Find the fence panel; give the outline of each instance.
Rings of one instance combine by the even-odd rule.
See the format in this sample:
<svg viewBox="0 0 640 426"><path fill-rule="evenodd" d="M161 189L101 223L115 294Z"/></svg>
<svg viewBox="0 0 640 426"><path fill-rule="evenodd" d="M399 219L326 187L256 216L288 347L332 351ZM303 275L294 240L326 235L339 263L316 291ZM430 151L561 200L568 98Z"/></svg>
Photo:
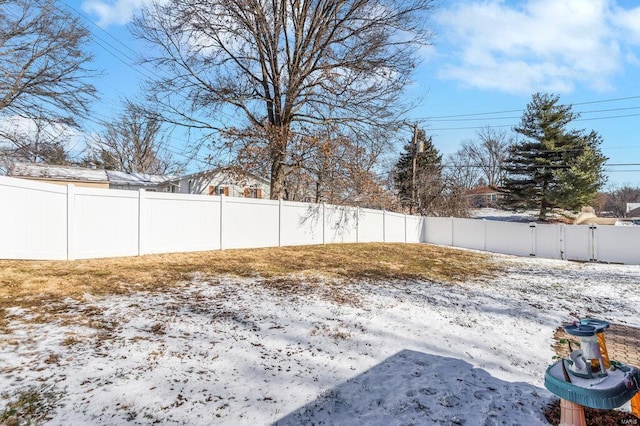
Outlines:
<svg viewBox="0 0 640 426"><path fill-rule="evenodd" d="M492 252L522 256L528 256L532 254L532 229L528 223L519 223L495 221L486 221L486 250Z"/></svg>
<svg viewBox="0 0 640 426"><path fill-rule="evenodd" d="M536 255L542 257L584 261L594 260L635 264L640 264L640 228L636 227L530 224L482 220L408 216L403 214L348 207L243 198L128 191L62 186L0 176L0 259L57 259L92 258L172 252L330 243L372 242L419 242L468 248L522 256Z"/></svg>
<svg viewBox="0 0 640 426"><path fill-rule="evenodd" d="M632 264L640 264L640 227L616 226L597 226L596 243L597 250L596 257L598 261L611 262L616 262Z"/></svg>
<svg viewBox="0 0 640 426"><path fill-rule="evenodd" d="M222 197L222 248L247 248L274 247L279 245L279 201L231 197Z"/></svg>
<svg viewBox="0 0 640 426"><path fill-rule="evenodd" d="M220 248L220 212L221 196L207 196L140 191L141 203L141 254L215 250Z"/></svg>
<svg viewBox="0 0 640 426"><path fill-rule="evenodd" d="M405 242L406 238L405 221L405 215L403 214L388 212L386 212L385 215L384 238L384 242Z"/></svg>
<svg viewBox="0 0 640 426"><path fill-rule="evenodd" d="M382 242L384 239L384 231L385 223L384 225L385 213L382 211L363 208L359 210L358 219L358 242Z"/></svg>
<svg viewBox="0 0 640 426"><path fill-rule="evenodd" d="M561 248L562 230L561 225L555 224L536 224L535 229L535 241L534 254L539 257L547 258L560 259L562 258L562 246Z"/></svg>
<svg viewBox="0 0 640 426"><path fill-rule="evenodd" d="M424 222L425 222L424 217L416 216L406 216L406 243L420 243L424 241L424 231L425 227Z"/></svg>
<svg viewBox="0 0 640 426"><path fill-rule="evenodd" d="M324 239L325 243L355 243L357 240L357 209L343 206L335 206L325 205L325 232Z"/></svg>
<svg viewBox="0 0 640 426"><path fill-rule="evenodd" d="M280 214L281 238L280 244L284 246L323 244L323 206L319 204L302 203L282 201Z"/></svg>
<svg viewBox="0 0 640 426"><path fill-rule="evenodd" d="M425 228L424 235L425 235L424 242L438 245L453 246L453 218L433 217L426 217L424 224Z"/></svg>
<svg viewBox="0 0 640 426"><path fill-rule="evenodd" d="M593 259L592 232L593 232L590 226L586 225L564 225L564 258L568 260L585 261L589 261Z"/></svg>
<svg viewBox="0 0 640 426"><path fill-rule="evenodd" d="M70 248L70 258L75 259L126 256L138 255L138 222L139 193L134 191L76 187L74 197L70 202L72 206L73 227L71 231Z"/></svg>
<svg viewBox="0 0 640 426"><path fill-rule="evenodd" d="M486 220L468 219L453 219L453 246L479 250L485 250L485 242Z"/></svg>
<svg viewBox="0 0 640 426"><path fill-rule="evenodd" d="M0 259L58 260L63 260L67 258L67 187L58 185L42 183L0 176Z"/></svg>

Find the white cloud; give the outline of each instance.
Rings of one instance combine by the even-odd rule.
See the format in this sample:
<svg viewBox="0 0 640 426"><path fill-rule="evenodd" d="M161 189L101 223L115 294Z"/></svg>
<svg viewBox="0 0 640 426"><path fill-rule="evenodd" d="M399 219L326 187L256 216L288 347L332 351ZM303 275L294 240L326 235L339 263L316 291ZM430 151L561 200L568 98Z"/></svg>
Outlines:
<svg viewBox="0 0 640 426"><path fill-rule="evenodd" d="M614 10L613 22L620 28L622 35L629 43L636 44L640 44L640 7L628 10L618 7L617 6Z"/></svg>
<svg viewBox="0 0 640 426"><path fill-rule="evenodd" d="M570 93L579 85L602 91L610 89L612 78L622 70L625 58L620 46L628 42L621 35L617 22L624 21L640 35L640 10L634 15L622 16L619 9L608 0L529 0L522 2L512 2L494 0L486 2L461 2L437 15L436 20L442 27L442 38L448 43L449 52L439 73L440 78L458 80L467 85L479 88L494 89L511 93L526 94L538 91L550 91L558 93Z"/></svg>
<svg viewBox="0 0 640 426"><path fill-rule="evenodd" d="M97 24L103 27L111 25L124 25L130 22L136 12L141 9L148 0L87 0L82 3L82 9L89 14L97 16L98 20Z"/></svg>
<svg viewBox="0 0 640 426"><path fill-rule="evenodd" d="M77 129L68 126L63 124L45 124L40 130L40 140L49 141L58 141L62 143L65 149L72 157L76 157L82 154L86 148L86 141L87 135ZM12 116L0 116L0 131L9 134L26 141L35 138L38 131L35 122L31 119L14 115ZM7 140L0 137L0 148L4 148L14 146Z"/></svg>

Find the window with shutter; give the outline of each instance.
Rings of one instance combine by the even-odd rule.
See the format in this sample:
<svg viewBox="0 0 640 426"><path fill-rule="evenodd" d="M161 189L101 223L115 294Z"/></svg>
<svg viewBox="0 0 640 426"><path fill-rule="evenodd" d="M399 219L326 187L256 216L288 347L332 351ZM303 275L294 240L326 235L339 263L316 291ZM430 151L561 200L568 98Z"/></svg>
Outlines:
<svg viewBox="0 0 640 426"><path fill-rule="evenodd" d="M229 190L227 186L219 186L215 187L215 195L223 196L228 196L229 194Z"/></svg>
<svg viewBox="0 0 640 426"><path fill-rule="evenodd" d="M213 185L210 185L209 188L209 195L214 195L215 191L215 189Z"/></svg>
<svg viewBox="0 0 640 426"><path fill-rule="evenodd" d="M244 197L247 198L262 198L261 191L262 190L254 187L247 187L249 188L244 188Z"/></svg>

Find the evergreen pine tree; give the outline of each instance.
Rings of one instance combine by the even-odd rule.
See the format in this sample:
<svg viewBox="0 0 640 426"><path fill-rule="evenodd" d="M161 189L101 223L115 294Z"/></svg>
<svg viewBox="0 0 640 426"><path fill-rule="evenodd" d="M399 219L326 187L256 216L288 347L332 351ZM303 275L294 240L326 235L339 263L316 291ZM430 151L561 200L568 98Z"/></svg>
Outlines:
<svg viewBox="0 0 640 426"><path fill-rule="evenodd" d="M417 132L415 144L413 139L406 144L394 168L394 184L403 207L408 207L411 213L415 211L422 213L428 211L430 203L442 192L442 156L434 146L431 138L427 139L425 131L421 128ZM415 158L415 180L414 177L414 156Z"/></svg>
<svg viewBox="0 0 640 426"><path fill-rule="evenodd" d="M545 220L548 213L555 208L576 210L591 203L595 197L598 189L605 181L603 166L606 159L600 151L601 138L595 131L585 135L584 130L567 130L568 124L580 116L573 112L571 105L560 105L558 96L536 93L528 105L519 125L514 130L525 138L510 147L504 170L506 174L502 191L505 195L503 202L504 206L516 209L539 209L539 220Z"/></svg>

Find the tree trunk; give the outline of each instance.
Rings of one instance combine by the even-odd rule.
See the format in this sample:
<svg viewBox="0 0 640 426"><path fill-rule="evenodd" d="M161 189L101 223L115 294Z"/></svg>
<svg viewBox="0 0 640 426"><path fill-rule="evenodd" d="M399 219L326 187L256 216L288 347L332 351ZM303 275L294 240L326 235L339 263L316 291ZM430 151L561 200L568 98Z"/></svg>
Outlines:
<svg viewBox="0 0 640 426"><path fill-rule="evenodd" d="M284 161L280 161L276 159L274 159L271 166L271 183L270 187L271 195L271 199L277 200L278 199L285 199L285 172Z"/></svg>
<svg viewBox="0 0 640 426"><path fill-rule="evenodd" d="M286 162L287 144L289 131L288 126L282 126L274 130L271 135L273 139L271 146L271 183L270 187L271 191L271 199L286 199L285 185L286 173Z"/></svg>

